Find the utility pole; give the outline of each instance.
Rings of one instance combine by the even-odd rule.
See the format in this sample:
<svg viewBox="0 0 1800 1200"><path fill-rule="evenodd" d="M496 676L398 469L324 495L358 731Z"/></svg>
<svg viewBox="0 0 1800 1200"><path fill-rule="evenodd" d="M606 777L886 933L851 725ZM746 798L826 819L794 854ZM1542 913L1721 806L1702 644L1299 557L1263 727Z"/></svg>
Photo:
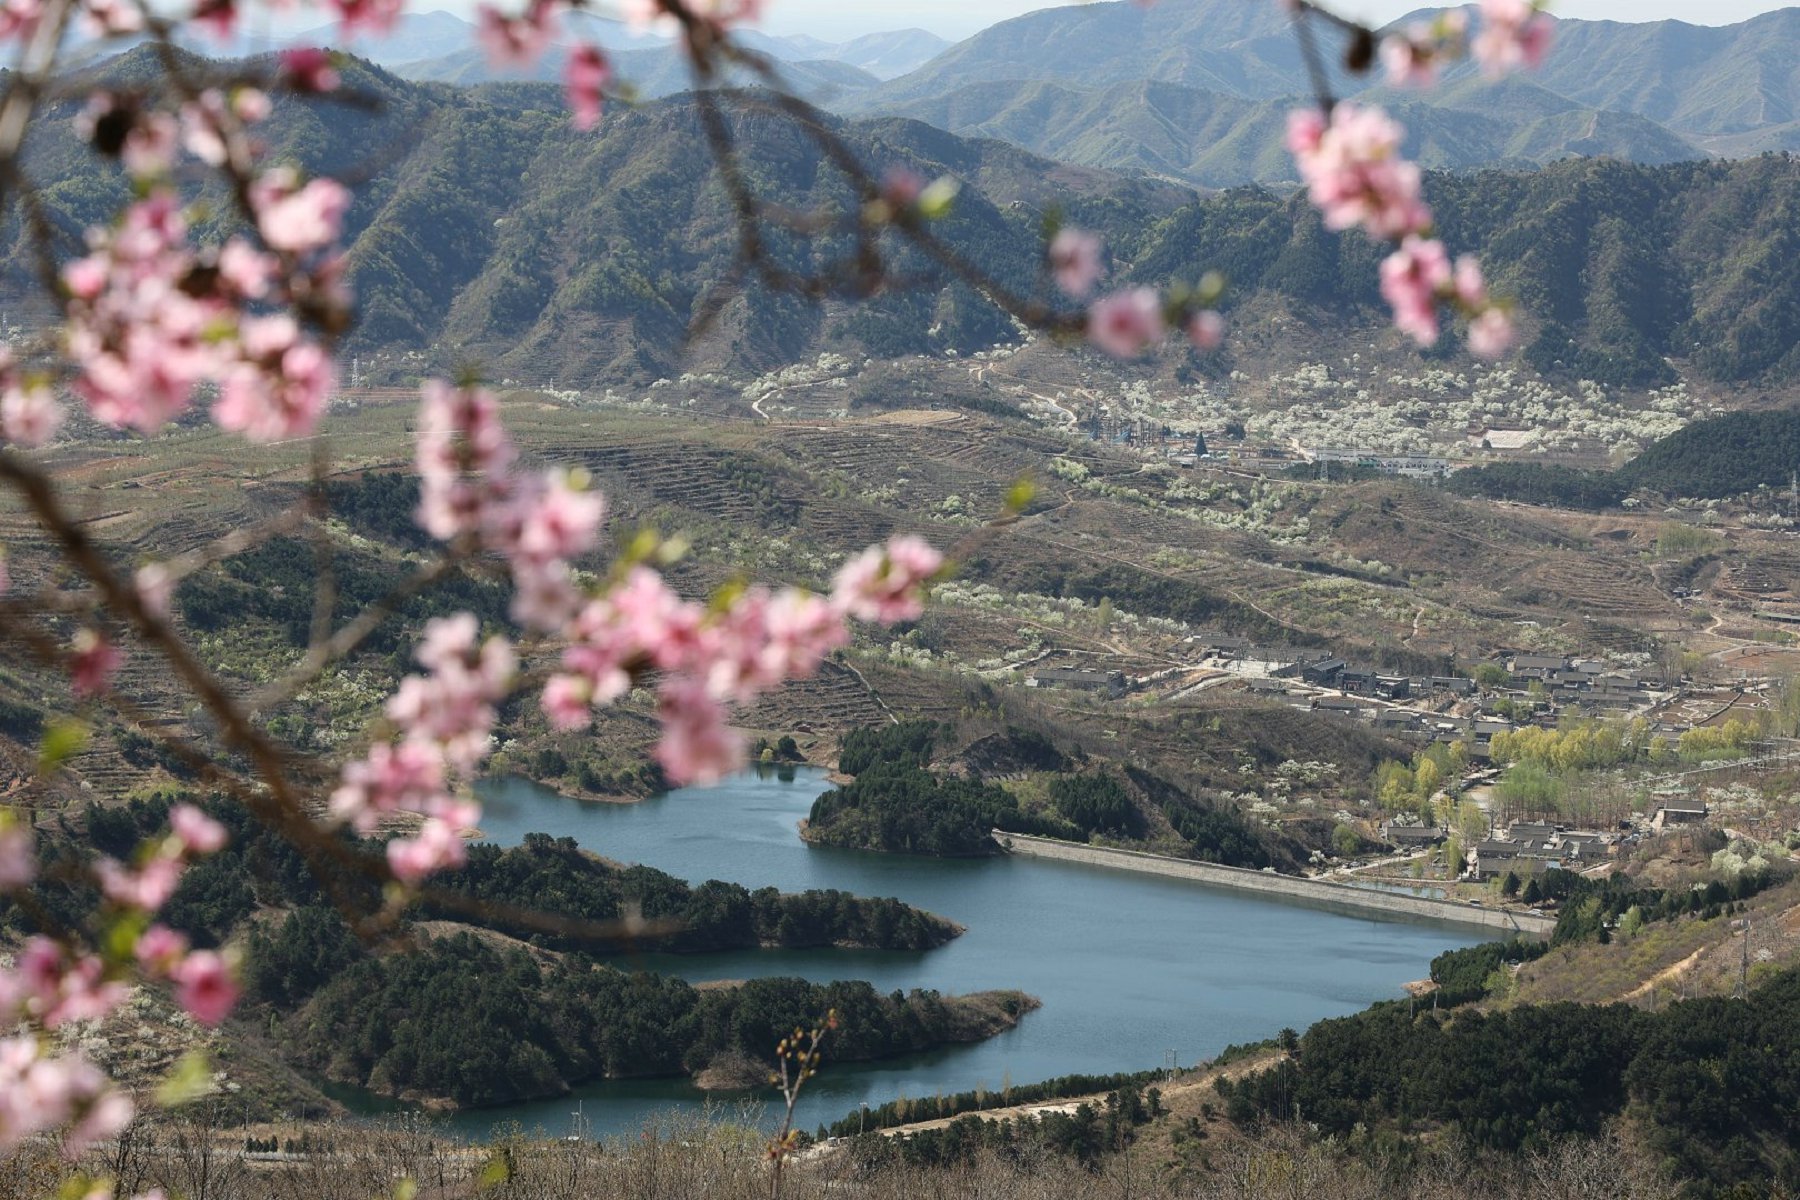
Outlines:
<svg viewBox="0 0 1800 1200"><path fill-rule="evenodd" d="M1751 924L1750 918L1746 916L1743 920L1743 943L1740 970L1740 979L1735 994L1739 998L1747 998L1747 977L1750 958Z"/></svg>

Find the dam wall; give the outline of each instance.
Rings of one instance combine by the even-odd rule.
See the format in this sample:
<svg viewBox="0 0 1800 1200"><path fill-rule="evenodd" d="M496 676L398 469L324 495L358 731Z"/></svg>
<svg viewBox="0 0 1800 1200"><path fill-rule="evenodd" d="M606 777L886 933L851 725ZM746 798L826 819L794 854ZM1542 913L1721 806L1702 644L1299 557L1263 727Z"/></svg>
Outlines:
<svg viewBox="0 0 1800 1200"><path fill-rule="evenodd" d="M1499 933L1547 939L1555 928L1555 919L1504 909L1479 906L1248 869L1211 864L1136 851L1077 844L1058 840L994 830L992 836L1010 854L1066 861L1187 880L1210 886L1265 894L1361 915L1420 918L1491 929Z"/></svg>

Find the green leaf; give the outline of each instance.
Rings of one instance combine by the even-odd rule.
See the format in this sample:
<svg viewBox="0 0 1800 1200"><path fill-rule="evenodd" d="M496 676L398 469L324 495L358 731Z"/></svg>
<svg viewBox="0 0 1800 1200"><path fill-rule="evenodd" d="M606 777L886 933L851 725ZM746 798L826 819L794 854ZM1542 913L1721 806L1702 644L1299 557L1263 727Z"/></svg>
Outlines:
<svg viewBox="0 0 1800 1200"><path fill-rule="evenodd" d="M88 726L77 720L64 718L54 721L44 732L41 740L38 768L39 775L51 775L71 758L82 750L88 741L90 733Z"/></svg>
<svg viewBox="0 0 1800 1200"><path fill-rule="evenodd" d="M953 178L944 176L927 185L920 194L917 203L919 214L928 220L937 220L947 215L960 190L960 184Z"/></svg>
<svg viewBox="0 0 1800 1200"><path fill-rule="evenodd" d="M165 1108L176 1108L207 1094L212 1090L213 1084L210 1062L203 1052L196 1050L188 1053L179 1060L170 1074L157 1088L156 1097L158 1104Z"/></svg>
<svg viewBox="0 0 1800 1200"><path fill-rule="evenodd" d="M477 1190L486 1190L506 1182L510 1179L511 1169L507 1156L503 1154L495 1154L484 1163L477 1180Z"/></svg>
<svg viewBox="0 0 1800 1200"><path fill-rule="evenodd" d="M1029 475L1021 475L1010 486L1005 496L1003 504L1003 514L1008 517L1017 516L1031 503L1036 493L1036 484Z"/></svg>

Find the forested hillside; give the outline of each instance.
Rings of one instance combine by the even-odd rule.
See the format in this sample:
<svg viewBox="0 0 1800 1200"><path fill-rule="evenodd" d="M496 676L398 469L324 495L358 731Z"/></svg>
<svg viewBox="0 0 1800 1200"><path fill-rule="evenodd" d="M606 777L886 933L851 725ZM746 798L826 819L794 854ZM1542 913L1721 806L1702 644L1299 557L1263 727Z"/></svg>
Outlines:
<svg viewBox="0 0 1800 1200"><path fill-rule="evenodd" d="M275 147L313 169L332 168L362 181L348 219L350 274L362 309L351 352L419 352L405 370L446 369L470 361L584 388L715 366L753 374L828 350L881 357L974 350L1018 337L1013 325L975 291L901 250L897 266L923 283L843 309L744 284L698 344L686 344L690 322L713 288L731 276L738 235L689 98L616 109L595 135L570 130L554 87L522 84L465 89L406 82L373 68L356 68L351 81L378 104L374 110L279 103L268 130ZM1526 313L1524 358L1539 370L1623 385L1657 385L1674 377L1668 358L1687 359L1702 377L1721 381L1786 379L1800 362L1800 163L1780 154L1740 162L1643 166L1575 159L1539 171L1433 175L1427 189L1451 251L1480 250L1498 291L1517 297ZM1217 268L1228 276L1243 346L1256 343L1259 295L1300 310L1324 332L1361 332L1387 323L1376 290L1378 249L1358 235L1328 235L1305 203L1254 187L1206 197L1142 177L1056 164L997 141L964 139L914 121L879 119L841 124L840 134L876 170L902 164L964 185L942 234L980 268L1021 291L1040 290L1041 218L1049 208L1106 236L1115 277L1164 284ZM847 185L806 135L742 95L731 104L733 130L760 193L803 210L844 205ZM66 121L37 142L33 159L62 256L121 193L125 183L75 142ZM843 235L802 242L775 232L770 248L783 263L817 269L851 253ZM0 301L27 306L36 268L24 239L13 238ZM148 84L155 71L137 51L106 69Z"/></svg>
<svg viewBox="0 0 1800 1200"><path fill-rule="evenodd" d="M1724 498L1767 487L1788 485L1800 460L1800 411L1786 410L1739 412L1697 422L1655 443L1615 472L1589 471L1532 463L1505 463L1459 472L1448 480L1448 487L1462 494L1582 509L1596 509L1614 506L1638 489L1679 497Z"/></svg>

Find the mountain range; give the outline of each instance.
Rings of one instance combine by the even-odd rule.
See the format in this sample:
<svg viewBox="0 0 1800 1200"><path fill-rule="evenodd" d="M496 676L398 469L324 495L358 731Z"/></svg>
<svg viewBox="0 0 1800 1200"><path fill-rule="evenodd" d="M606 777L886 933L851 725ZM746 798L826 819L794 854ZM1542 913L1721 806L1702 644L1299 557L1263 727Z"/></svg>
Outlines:
<svg viewBox="0 0 1800 1200"><path fill-rule="evenodd" d="M1135 170L1202 186L1291 181L1293 169L1275 144L1286 110L1309 91L1307 72L1287 17L1278 5L1228 0L1109 1L1045 9L996 24L953 46L920 29L874 34L842 44L749 34L746 42L775 61L792 90L844 116L909 116L960 134L1006 140L1049 157L1082 165ZM1634 23L1561 19L1548 61L1535 72L1493 84L1467 65L1449 71L1444 86L1428 92L1393 91L1375 75L1351 75L1333 64L1329 77L1338 95L1368 95L1396 109L1411 130L1411 151L1430 167L1537 166L1567 156L1606 156L1650 164L1800 149L1800 7L1717 28L1666 20ZM356 45L356 51L410 79L469 85L503 79L550 81L559 76L560 51L524 74L497 73L474 45L471 26L445 13L410 18L391 38ZM634 95L656 99L694 86L677 49L650 36L631 37L619 24L593 21L583 31L608 45Z"/></svg>
<svg viewBox="0 0 1800 1200"><path fill-rule="evenodd" d="M421 84L354 62L347 79L369 106L279 101L265 128L272 154L357 181L344 232L361 316L348 350L428 355L439 370L476 360L526 376L601 385L717 366L752 375L829 350L881 358L974 351L1018 338L1013 323L979 293L897 245L892 266L918 284L850 304L818 303L741 280L703 339L688 344L690 322L733 271L740 240L691 96L614 107L596 132L574 132L553 84ZM1452 252L1478 249L1497 288L1526 311L1525 359L1544 372L1644 387L1673 381L1672 358L1717 381L1774 381L1800 374L1800 160L1776 154L1740 161L1648 166L1579 158L1536 170L1437 174L1427 183L1440 230ZM1161 286L1221 269L1240 327L1231 354L1251 355L1294 315L1320 336L1367 335L1387 325L1375 286L1380 249L1358 234L1328 234L1302 197L1249 186L1210 195L1140 173L1068 165L994 139L965 138L905 117L839 119L835 131L874 173L896 165L961 181L962 193L940 232L967 260L1020 293L1050 294L1040 270L1043 216L1052 210L1105 236L1112 278ZM815 140L752 93L731 93L724 104L746 175L763 200L801 212L843 211L853 193ZM64 256L129 193L126 181L76 141L69 121L50 120L28 150L30 168ZM854 257L848 232L806 238L767 227L770 254L791 269L814 272ZM36 261L16 229L0 262L0 301L18 309L36 291ZM142 87L158 72L151 53L140 48L101 69L116 81ZM1250 164L1268 147L1248 137L1237 152ZM1521 84L1526 101L1554 108L1545 91ZM198 231L206 239L227 231L218 216Z"/></svg>

